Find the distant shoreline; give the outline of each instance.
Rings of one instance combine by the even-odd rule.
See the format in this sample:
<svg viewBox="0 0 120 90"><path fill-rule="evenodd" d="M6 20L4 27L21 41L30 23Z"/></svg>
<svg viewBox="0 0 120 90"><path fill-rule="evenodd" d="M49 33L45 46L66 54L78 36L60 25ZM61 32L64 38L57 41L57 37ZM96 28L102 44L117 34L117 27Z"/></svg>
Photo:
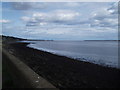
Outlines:
<svg viewBox="0 0 120 90"><path fill-rule="evenodd" d="M27 39L15 37L10 36L6 36L2 35L2 38L3 40L6 39L18 40L23 41L21 40L32 41L120 41L120 40L49 40L37 39Z"/></svg>
<svg viewBox="0 0 120 90"><path fill-rule="evenodd" d="M86 41L120 41L120 40L83 40Z"/></svg>

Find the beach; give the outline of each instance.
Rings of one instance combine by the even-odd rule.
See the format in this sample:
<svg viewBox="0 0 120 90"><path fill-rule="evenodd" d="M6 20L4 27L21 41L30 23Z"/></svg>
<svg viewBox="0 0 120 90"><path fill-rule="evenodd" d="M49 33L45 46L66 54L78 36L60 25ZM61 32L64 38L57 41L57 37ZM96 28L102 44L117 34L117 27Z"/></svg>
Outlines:
<svg viewBox="0 0 120 90"><path fill-rule="evenodd" d="M30 43L16 42L8 43L2 48L4 48L11 54L17 57L18 58L27 65L34 71L41 76L47 80L52 84L58 88L104 88L114 88L119 87L120 77L119 79L120 74L120 70L115 68L106 67L95 64L93 64L88 62L80 61L63 56L56 55L51 53L35 49L26 46Z"/></svg>

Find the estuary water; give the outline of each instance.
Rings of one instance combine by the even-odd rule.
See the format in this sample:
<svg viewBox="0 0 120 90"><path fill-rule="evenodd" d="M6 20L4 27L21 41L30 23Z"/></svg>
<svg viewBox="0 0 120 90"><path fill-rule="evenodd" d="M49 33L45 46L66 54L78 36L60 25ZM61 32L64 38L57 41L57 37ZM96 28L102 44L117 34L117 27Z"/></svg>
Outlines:
<svg viewBox="0 0 120 90"><path fill-rule="evenodd" d="M45 51L55 54L65 56L76 59L77 60L81 60L87 62L89 62L97 64L104 66L113 67L118 68L118 42L116 41L28 41L28 42L32 43L27 46L30 47L31 47L36 49Z"/></svg>

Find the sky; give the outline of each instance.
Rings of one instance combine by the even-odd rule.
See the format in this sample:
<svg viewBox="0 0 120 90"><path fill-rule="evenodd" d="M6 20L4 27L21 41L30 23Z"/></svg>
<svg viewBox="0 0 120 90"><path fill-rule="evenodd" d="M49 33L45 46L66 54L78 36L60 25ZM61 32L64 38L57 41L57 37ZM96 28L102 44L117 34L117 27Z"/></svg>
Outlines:
<svg viewBox="0 0 120 90"><path fill-rule="evenodd" d="M35 39L54 40L114 40L118 39L118 3L114 2L2 2L2 7L0 11L2 10L2 18L0 21L1 24L2 22L2 35L12 36L17 37L31 39Z"/></svg>

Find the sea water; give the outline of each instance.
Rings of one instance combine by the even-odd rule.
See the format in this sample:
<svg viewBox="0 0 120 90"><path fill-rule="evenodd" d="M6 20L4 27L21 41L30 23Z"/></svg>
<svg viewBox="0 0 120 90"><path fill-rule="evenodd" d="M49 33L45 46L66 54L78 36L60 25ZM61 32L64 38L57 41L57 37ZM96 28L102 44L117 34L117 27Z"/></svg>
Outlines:
<svg viewBox="0 0 120 90"><path fill-rule="evenodd" d="M89 62L97 64L104 66L113 67L118 68L118 41L28 41L28 42L32 43L27 46L30 47L40 50L41 50L55 54L65 56L76 59L77 60L81 60L87 62Z"/></svg>

